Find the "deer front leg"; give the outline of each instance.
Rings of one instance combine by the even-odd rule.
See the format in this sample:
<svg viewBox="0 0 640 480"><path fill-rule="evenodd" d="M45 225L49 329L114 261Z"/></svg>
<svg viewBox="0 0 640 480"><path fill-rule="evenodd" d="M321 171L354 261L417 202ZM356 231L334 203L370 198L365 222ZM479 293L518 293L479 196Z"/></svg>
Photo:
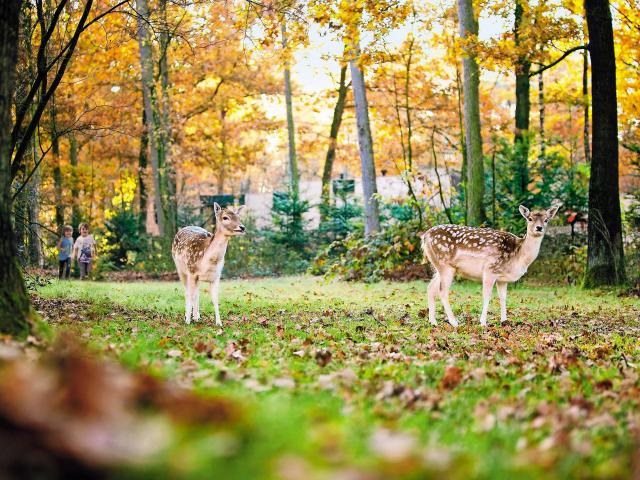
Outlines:
<svg viewBox="0 0 640 480"><path fill-rule="evenodd" d="M497 282L496 286L498 294L500 300L501 316L501 322L506 322L507 318L506 302L507 292L507 282Z"/></svg>
<svg viewBox="0 0 640 480"><path fill-rule="evenodd" d="M480 320L480 324L485 327L487 323L487 316L488 308L492 293L493 287L495 283L495 277L486 273L483 276L482 284L483 286L483 306L481 315Z"/></svg>
<svg viewBox="0 0 640 480"><path fill-rule="evenodd" d="M213 279L211 283L210 291L212 302L214 306L215 313L216 325L221 326L222 324L220 317L219 310L219 277Z"/></svg>
<svg viewBox="0 0 640 480"><path fill-rule="evenodd" d="M457 327L458 323L452 310L448 300L450 285L452 284L455 273L455 270L452 268L448 268L445 270L441 271L439 276L440 278L439 287L440 298L442 303L449 322L452 326Z"/></svg>
<svg viewBox="0 0 640 480"><path fill-rule="evenodd" d="M436 271L428 286L428 301L429 317L429 321L431 325L437 325L436 318L436 296L440 288L440 277L438 272Z"/></svg>

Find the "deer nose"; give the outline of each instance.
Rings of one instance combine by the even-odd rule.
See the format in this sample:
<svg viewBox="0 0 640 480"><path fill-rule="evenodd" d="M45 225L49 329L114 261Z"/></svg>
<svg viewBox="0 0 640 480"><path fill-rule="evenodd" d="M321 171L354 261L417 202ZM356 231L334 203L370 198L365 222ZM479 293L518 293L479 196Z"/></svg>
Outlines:
<svg viewBox="0 0 640 480"><path fill-rule="evenodd" d="M245 230L245 226L243 225L239 225L239 227L238 227L240 231L244 232Z"/></svg>
<svg viewBox="0 0 640 480"><path fill-rule="evenodd" d="M541 232L543 231L543 227L538 225L538 226L535 227L535 228L537 232Z"/></svg>

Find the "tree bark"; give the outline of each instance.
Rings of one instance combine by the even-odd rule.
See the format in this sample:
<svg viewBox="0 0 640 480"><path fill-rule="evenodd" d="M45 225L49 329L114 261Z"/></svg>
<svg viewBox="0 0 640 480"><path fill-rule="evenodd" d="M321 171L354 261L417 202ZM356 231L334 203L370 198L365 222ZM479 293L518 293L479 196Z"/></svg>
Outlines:
<svg viewBox="0 0 640 480"><path fill-rule="evenodd" d="M467 157L467 224L472 225L480 225L486 222L486 214L484 206L484 171L479 104L479 69L473 52L470 48L466 48L464 54L463 63L464 120ZM460 26L460 35L463 40L468 40L477 37L478 31L478 25L475 19L471 0L458 0L458 14Z"/></svg>
<svg viewBox="0 0 640 480"><path fill-rule="evenodd" d="M538 74L538 86L539 128L540 144L539 161L545 161L546 153L545 121L545 110L544 87L544 83L543 74L542 72Z"/></svg>
<svg viewBox="0 0 640 480"><path fill-rule="evenodd" d="M290 71L288 54L286 27L285 21L283 18L281 26L282 44L284 60L284 77L285 95L288 141L288 151L290 186L291 193L296 200L299 196L299 177L295 141L295 129L293 116L292 99L292 93Z"/></svg>
<svg viewBox="0 0 640 480"><path fill-rule="evenodd" d="M586 48L583 52L583 65L582 88L584 111L584 117L583 138L585 160L588 164L591 160L590 141L590 127L589 104L588 78L589 64L589 54Z"/></svg>
<svg viewBox="0 0 640 480"><path fill-rule="evenodd" d="M80 188L78 174L78 168L79 146L74 132L68 133L71 171L71 189L70 187L72 205L71 224L76 230L81 221L80 200Z"/></svg>
<svg viewBox="0 0 640 480"><path fill-rule="evenodd" d="M142 114L142 127L140 139L140 147L138 161L138 176L137 180L138 184L138 232L142 234L146 233L147 215L147 195L146 180L148 164L148 150L149 146L148 135L148 131L146 117L146 111L143 107Z"/></svg>
<svg viewBox="0 0 640 480"><path fill-rule="evenodd" d="M530 94L530 83L529 76L531 65L527 53L520 53L522 29L524 25L527 5L525 0L517 0L515 8L515 18L514 35L516 47L519 53L515 66L516 89L515 130L514 150L515 156L514 192L518 203L523 203L526 199L528 191L529 175L528 164L529 142Z"/></svg>
<svg viewBox="0 0 640 480"><path fill-rule="evenodd" d="M11 217L12 200L11 183L12 176L10 151L12 124L11 108L15 89L15 73L18 49L21 0L4 0L0 5L0 333L19 336L28 335L31 320L33 315L18 261Z"/></svg>
<svg viewBox="0 0 640 480"><path fill-rule="evenodd" d="M459 130L459 140L461 147L462 158L461 173L461 177L462 189L465 203L464 208L464 220L465 224L468 224L467 218L468 206L468 199L466 186L468 165L467 154L466 141L464 133L464 126L462 102L462 89L459 68L459 66L456 62L456 81L457 103L458 124Z"/></svg>
<svg viewBox="0 0 640 480"><path fill-rule="evenodd" d="M136 0L138 19L138 38L140 54L143 100L146 116L148 133L150 142L150 152L154 191L154 207L159 236L165 236L166 230L166 212L163 198L162 177L164 167L163 163L164 157L161 122L154 76L151 36L148 28L149 12L146 0Z"/></svg>
<svg viewBox="0 0 640 480"><path fill-rule="evenodd" d="M328 206L330 201L330 192L332 171L336 153L337 139L342 120L347 94L346 74L347 66L343 65L340 72L340 78L338 92L338 97L334 109L332 121L330 129L329 143L325 160L322 177L322 201L323 205Z"/></svg>
<svg viewBox="0 0 640 480"><path fill-rule="evenodd" d="M587 267L584 285L590 287L621 284L625 279L619 188L618 155L618 140L616 82L616 68L611 15L608 0L585 0L585 8L589 37L589 48L592 64L591 75L593 123L591 172L589 185L588 238Z"/></svg>
<svg viewBox="0 0 640 480"><path fill-rule="evenodd" d="M376 196L377 192L376 175L371 131L365 82L362 70L358 63L359 59L359 44L354 40L353 45L353 52L354 58L350 60L350 66L355 104L359 146L359 150L361 161L362 183L364 200L365 220L365 236L380 231L379 207Z"/></svg>
<svg viewBox="0 0 640 480"><path fill-rule="evenodd" d="M161 52L159 66L162 112L162 151L165 157L161 163L164 167L164 174L161 178L164 184L163 189L165 193L166 223L167 234L172 238L177 231L177 193L176 174L172 154L173 134L171 120L171 109L169 89L170 85L168 61L168 52L171 39L167 17L167 0L160 0L158 5L161 19L161 28L159 38Z"/></svg>
<svg viewBox="0 0 640 480"><path fill-rule="evenodd" d="M27 187L27 197L29 229L29 254L30 262L38 266L43 269L45 261L41 237L41 232L39 220L40 210L40 196L41 174L41 168L36 165L37 159L37 152L39 149L39 138L36 130L32 139L31 154L33 161L33 166L34 172Z"/></svg>

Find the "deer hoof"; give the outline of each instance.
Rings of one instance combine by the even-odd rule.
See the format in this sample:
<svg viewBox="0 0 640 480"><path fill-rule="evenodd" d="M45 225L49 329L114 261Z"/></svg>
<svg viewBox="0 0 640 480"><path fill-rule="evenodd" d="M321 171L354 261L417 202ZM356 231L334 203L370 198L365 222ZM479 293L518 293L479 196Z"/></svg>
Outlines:
<svg viewBox="0 0 640 480"><path fill-rule="evenodd" d="M190 324L191 323L191 319L187 318L185 318L185 322L186 324Z"/></svg>
<svg viewBox="0 0 640 480"><path fill-rule="evenodd" d="M459 323L455 320L450 320L449 322L452 327L458 327L459 325Z"/></svg>

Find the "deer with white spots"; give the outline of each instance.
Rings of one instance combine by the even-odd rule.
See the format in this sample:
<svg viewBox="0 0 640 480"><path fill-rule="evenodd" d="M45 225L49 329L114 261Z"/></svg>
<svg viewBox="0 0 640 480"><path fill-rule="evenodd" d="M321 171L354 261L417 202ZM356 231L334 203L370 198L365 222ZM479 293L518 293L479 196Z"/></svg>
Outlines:
<svg viewBox="0 0 640 480"><path fill-rule="evenodd" d="M221 208L219 204L214 203L214 210L216 221L215 235L200 227L190 226L182 228L177 232L172 245L172 255L181 281L185 289L185 297L186 303L185 320L188 325L192 318L196 321L200 319L199 304L199 281L211 282L210 292L215 312L216 325L222 325L219 312L219 283L224 264L224 259L228 243L231 237L245 234L245 228L238 217L245 206Z"/></svg>
<svg viewBox="0 0 640 480"><path fill-rule="evenodd" d="M526 273L528 268L537 257L547 224L555 215L560 206L555 206L543 211L530 211L522 205L518 209L527 222L527 233L522 239L510 233L487 228L479 228L456 225L441 225L433 227L421 235L421 244L424 256L433 266L435 273L428 287L429 322L436 326L436 295L439 295L449 322L454 327L458 325L448 300L449 290L456 273L471 280L482 281L483 290L483 304L480 322L482 326L486 326L488 306L495 283L500 301L502 323L506 320L506 308L507 284L518 280Z"/></svg>

